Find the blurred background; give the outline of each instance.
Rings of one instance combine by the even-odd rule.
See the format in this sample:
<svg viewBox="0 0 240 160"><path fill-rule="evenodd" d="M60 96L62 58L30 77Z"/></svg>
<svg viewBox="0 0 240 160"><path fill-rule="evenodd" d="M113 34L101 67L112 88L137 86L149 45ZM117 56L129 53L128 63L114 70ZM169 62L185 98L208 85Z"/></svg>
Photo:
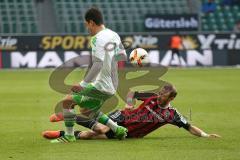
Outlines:
<svg viewBox="0 0 240 160"><path fill-rule="evenodd" d="M86 33L83 22L83 16L87 8L95 6L102 10L106 24L110 28L118 32L124 33L133 32L145 32L144 23L146 14L178 15L185 14L197 14L200 24L197 31L201 31L228 32L233 31L240 32L240 23L238 28L237 26L240 21L240 0L124 0L120 1L114 0L0 0L0 27L1 33L22 33L26 34L37 33Z"/></svg>
<svg viewBox="0 0 240 160"><path fill-rule="evenodd" d="M0 0L0 123L2 127L0 127L0 160L25 160L98 159L111 160L115 159L140 160L160 160L160 155L166 159L203 160L239 160L240 154L239 148L240 118L240 84L240 0L89 0ZM80 82L86 72L86 68L91 52L90 43L91 39L84 26L84 12L92 6L100 8L103 14L106 26L119 34L126 49L128 56L132 50L138 47L146 49L152 66L170 66L167 73L163 75L168 67L156 68L147 71L136 68L120 70L119 79L120 84L117 97L119 109L125 105L125 93L128 89L148 92L162 84L157 80L164 80L175 85L179 94L172 104L194 124L198 126L208 133L219 133L223 138L215 141L190 137L187 132L177 129L173 126L167 126L140 140L128 140L123 143L115 141L81 141L68 145L53 145L42 138L41 132L45 130L54 130L65 129L64 123L49 123L49 115L56 112L55 107L68 92L65 86ZM54 72L56 68L64 64L69 67L78 67L64 70L60 72ZM120 67L126 66L122 61ZM85 129L75 126L80 130ZM116 104L111 102L109 106ZM108 109L104 107L104 113Z"/></svg>
<svg viewBox="0 0 240 160"><path fill-rule="evenodd" d="M94 6L99 8L103 13L106 26L120 34L123 41L130 42L129 51L134 48L141 47L148 50L152 63L159 63L165 65L180 66L235 66L240 64L240 40L239 36L240 28L240 0L124 0L120 1L116 0L0 0L0 68L37 68L56 67L64 62L77 55L88 54L90 50L89 45L90 38L84 26L84 14L87 9ZM171 39L175 34L179 34L182 42L179 48L180 54L172 54Z"/></svg>

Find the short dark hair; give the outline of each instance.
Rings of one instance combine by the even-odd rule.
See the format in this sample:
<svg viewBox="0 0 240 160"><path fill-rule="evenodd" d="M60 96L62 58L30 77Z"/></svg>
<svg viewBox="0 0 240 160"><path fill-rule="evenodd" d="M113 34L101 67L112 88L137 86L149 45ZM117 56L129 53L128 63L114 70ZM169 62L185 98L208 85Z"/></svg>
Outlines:
<svg viewBox="0 0 240 160"><path fill-rule="evenodd" d="M93 7L89 9L88 9L86 13L85 14L85 19L88 23L91 19L96 25L100 25L103 24L103 17L101 12L98 8L94 7Z"/></svg>
<svg viewBox="0 0 240 160"><path fill-rule="evenodd" d="M176 89L172 84L168 83L166 84L162 87L162 88L169 92L170 94L169 93L169 98L173 98L171 97L175 98L177 95L177 90Z"/></svg>

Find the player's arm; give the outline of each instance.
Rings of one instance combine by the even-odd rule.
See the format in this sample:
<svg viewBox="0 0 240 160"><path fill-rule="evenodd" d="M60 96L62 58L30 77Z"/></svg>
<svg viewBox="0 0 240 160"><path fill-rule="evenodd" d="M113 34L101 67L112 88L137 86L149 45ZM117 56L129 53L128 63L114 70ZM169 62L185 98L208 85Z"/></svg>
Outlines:
<svg viewBox="0 0 240 160"><path fill-rule="evenodd" d="M136 98L138 100L144 101L149 98L153 96L157 96L156 95L155 93L149 93L145 92L143 93L137 92L133 92L129 91L127 95L126 103L125 108L125 109L129 109L130 110L134 109L135 102Z"/></svg>
<svg viewBox="0 0 240 160"><path fill-rule="evenodd" d="M212 138L219 138L222 137L216 134L209 134L204 132L204 131L197 127L192 125L191 124L188 130L191 134L199 137Z"/></svg>
<svg viewBox="0 0 240 160"><path fill-rule="evenodd" d="M94 80L95 80L96 77L99 73L100 72L103 65L103 61L102 60L98 58L93 56L92 59L93 63L90 69L87 74L84 78L84 80L79 84L83 87L87 86L86 85Z"/></svg>
<svg viewBox="0 0 240 160"><path fill-rule="evenodd" d="M72 89L73 92L78 92L80 91L88 85L88 83L89 83L95 80L96 76L98 75L101 70L105 56L104 42L101 39L97 39L99 40L96 40L96 46L92 53L92 63L91 67L88 71L86 75L82 81L80 82L80 86L79 84L75 85L74 86Z"/></svg>
<svg viewBox="0 0 240 160"><path fill-rule="evenodd" d="M127 61L128 57L127 59L127 55L124 47L122 43L120 42L120 44L118 46L117 50L117 54L115 56L115 60L118 61ZM120 41L120 37L119 36L119 41Z"/></svg>
<svg viewBox="0 0 240 160"><path fill-rule="evenodd" d="M103 65L103 61L100 59L96 57L92 57L93 65L92 63L91 67L84 78L85 79L81 81L79 86L79 84L73 86L71 90L74 92L78 92L82 90L82 88L86 87L88 84L89 83L93 81L96 77L100 71Z"/></svg>
<svg viewBox="0 0 240 160"><path fill-rule="evenodd" d="M220 136L216 134L210 134L206 133L202 130L195 126L190 124L179 112L175 111L174 116L174 123L172 123L180 128L183 127L185 129L190 133L195 136L207 138L220 138Z"/></svg>
<svg viewBox="0 0 240 160"><path fill-rule="evenodd" d="M134 109L135 101L134 97L135 93L136 92L129 91L126 98L126 102L125 109L132 110Z"/></svg>

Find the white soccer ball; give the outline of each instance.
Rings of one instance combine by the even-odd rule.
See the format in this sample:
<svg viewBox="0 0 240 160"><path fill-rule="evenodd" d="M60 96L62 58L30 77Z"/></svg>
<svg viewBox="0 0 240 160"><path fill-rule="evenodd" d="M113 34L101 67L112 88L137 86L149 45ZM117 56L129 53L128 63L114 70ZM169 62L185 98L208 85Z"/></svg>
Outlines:
<svg viewBox="0 0 240 160"><path fill-rule="evenodd" d="M130 53L130 57L129 57L131 64L138 67L142 67L148 64L149 64L149 58L148 53L145 49L141 48L137 48L135 49Z"/></svg>

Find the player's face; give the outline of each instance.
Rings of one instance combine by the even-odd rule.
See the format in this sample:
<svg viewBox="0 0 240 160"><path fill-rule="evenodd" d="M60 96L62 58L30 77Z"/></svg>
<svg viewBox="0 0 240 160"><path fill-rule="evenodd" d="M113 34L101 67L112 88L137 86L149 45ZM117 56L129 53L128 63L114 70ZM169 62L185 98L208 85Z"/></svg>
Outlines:
<svg viewBox="0 0 240 160"><path fill-rule="evenodd" d="M93 22L91 21L87 22L89 21L85 21L85 26L87 29L90 35L93 35Z"/></svg>
<svg viewBox="0 0 240 160"><path fill-rule="evenodd" d="M169 101L170 92L165 90L166 89L162 89L159 93L158 102L160 105L164 107Z"/></svg>

